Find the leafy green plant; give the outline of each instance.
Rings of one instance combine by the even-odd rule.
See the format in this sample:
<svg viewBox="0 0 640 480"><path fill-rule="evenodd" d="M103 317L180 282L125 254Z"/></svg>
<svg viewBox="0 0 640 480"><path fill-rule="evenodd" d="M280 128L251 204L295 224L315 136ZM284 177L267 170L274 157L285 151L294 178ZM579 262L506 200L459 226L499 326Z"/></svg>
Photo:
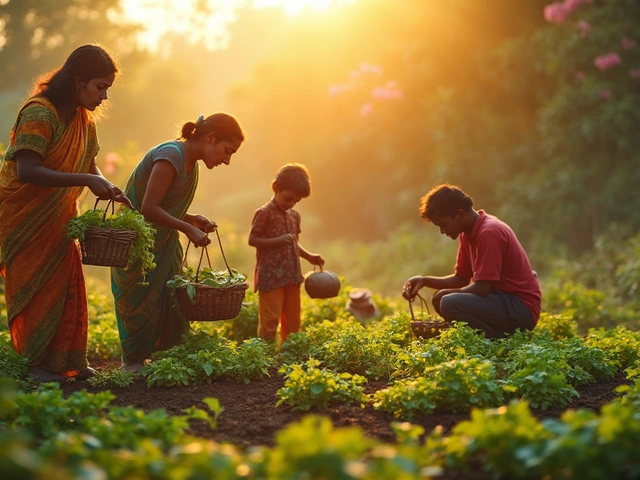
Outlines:
<svg viewBox="0 0 640 480"><path fill-rule="evenodd" d="M246 282L246 275L240 273L235 269L219 271L213 268L206 267L197 271L195 267L190 266L185 268L182 273L174 276L174 278L167 281L166 285L173 291L177 288L186 288L187 295L191 304L195 304L196 290L195 284L200 284L219 288L223 288L244 283Z"/></svg>
<svg viewBox="0 0 640 480"><path fill-rule="evenodd" d="M527 400L531 406L545 410L551 407L566 407L573 398L579 397L578 393L570 383L567 374L571 370L571 366L563 359L560 351L549 346L541 345L525 345L509 353L509 374L507 380L508 385L515 387L517 394Z"/></svg>
<svg viewBox="0 0 640 480"><path fill-rule="evenodd" d="M135 373L128 371L115 365L111 365L102 370L98 370L95 376L89 378L88 380L89 384L95 387L106 389L106 388L119 387L128 387L134 382L136 375Z"/></svg>
<svg viewBox="0 0 640 480"><path fill-rule="evenodd" d="M395 358L400 348L393 342L391 337L379 334L373 329L366 329L359 322L346 327L339 335L335 335L323 344L324 360L329 367L335 370L363 375L376 380L382 378L388 380L395 369Z"/></svg>
<svg viewBox="0 0 640 480"><path fill-rule="evenodd" d="M90 210L70 220L67 226L67 237L83 241L88 227L92 227L133 230L139 235L129 252L129 260L131 268L139 268L140 273L143 277L156 266L153 251L155 243L154 235L156 231L150 223L145 220L144 216L135 210L123 206L113 214L109 215L103 221L104 209L98 209Z"/></svg>
<svg viewBox="0 0 640 480"><path fill-rule="evenodd" d="M295 410L301 410L306 411L312 408L326 408L332 404L357 402L364 406L367 398L361 385L368 380L360 375L352 375L348 373L336 373L320 367L320 362L315 359L310 359L302 364L294 364L280 368L279 373L285 373L285 384L277 393L279 399L276 405L288 404Z"/></svg>
<svg viewBox="0 0 640 480"><path fill-rule="evenodd" d="M398 418L409 418L418 414L426 414L432 412L437 408L453 412L465 411L474 406L483 407L499 405L503 401L504 392L501 382L497 379L495 369L489 361L473 358L448 361L425 369L424 376L414 379L398 381L390 387L375 392L373 396L375 408L391 412Z"/></svg>

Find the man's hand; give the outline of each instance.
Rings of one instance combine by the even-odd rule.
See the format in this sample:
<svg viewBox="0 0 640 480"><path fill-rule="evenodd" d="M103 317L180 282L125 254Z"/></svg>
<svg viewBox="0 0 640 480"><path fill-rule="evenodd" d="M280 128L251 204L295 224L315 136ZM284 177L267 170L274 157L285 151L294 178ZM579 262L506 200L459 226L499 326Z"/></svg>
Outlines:
<svg viewBox="0 0 640 480"><path fill-rule="evenodd" d="M418 292L423 286L423 276L414 276L405 282L402 292L402 296L407 300L411 301L414 299Z"/></svg>

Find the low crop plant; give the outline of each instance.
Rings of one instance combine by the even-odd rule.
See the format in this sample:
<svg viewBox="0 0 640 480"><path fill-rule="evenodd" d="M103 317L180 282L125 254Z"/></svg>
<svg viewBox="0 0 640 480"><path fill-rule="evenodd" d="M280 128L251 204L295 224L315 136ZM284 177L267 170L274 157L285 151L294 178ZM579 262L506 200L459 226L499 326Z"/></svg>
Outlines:
<svg viewBox="0 0 640 480"><path fill-rule="evenodd" d="M405 348L399 351L396 358L395 370L392 375L393 379L410 378L415 378L423 375L426 369L445 362L447 359L443 351L435 345L431 343L426 343L419 340L415 340Z"/></svg>
<svg viewBox="0 0 640 480"><path fill-rule="evenodd" d="M640 333L634 332L624 327L616 327L610 330L605 330L604 328L590 329L586 341L586 345L598 348L604 352L608 361L612 363L621 370L633 365L640 359Z"/></svg>
<svg viewBox="0 0 640 480"><path fill-rule="evenodd" d="M136 374L114 365L110 365L104 369L97 371L96 375L88 379L89 384L94 387L105 389L117 387L122 388L130 386L135 380Z"/></svg>
<svg viewBox="0 0 640 480"><path fill-rule="evenodd" d="M453 360L425 369L424 376L414 379L396 381L391 387L373 393L374 408L390 412L397 418L411 418L419 414L427 414L436 410L456 412L466 411L472 407L488 407L500 405L504 397L504 391L501 383L496 377L496 373L492 364L488 361L475 358Z"/></svg>
<svg viewBox="0 0 640 480"><path fill-rule="evenodd" d="M557 340L571 338L575 337L578 333L578 326L572 311L566 311L558 314L550 314L546 312L542 312L534 331L537 334L545 331L550 333L552 339Z"/></svg>
<svg viewBox="0 0 640 480"><path fill-rule="evenodd" d="M573 398L579 397L578 393L570 383L566 373L571 371L571 367L562 357L560 350L547 346L525 344L509 353L506 368L508 373L507 380L507 385L513 389L515 395L522 397L533 407L545 410L551 407L561 408L567 406Z"/></svg>
<svg viewBox="0 0 640 480"><path fill-rule="evenodd" d="M390 341L399 346L404 347L412 342L414 339L413 333L411 327L411 318L407 312L400 311L393 315L384 317L380 320L372 324L370 327L376 334L390 339Z"/></svg>
<svg viewBox="0 0 640 480"><path fill-rule="evenodd" d="M488 357L495 346L491 340L484 338L484 334L479 334L472 329L467 324L454 321L451 327L445 330L437 338L426 340L440 348L449 360L461 359L474 356L483 357Z"/></svg>
<svg viewBox="0 0 640 480"><path fill-rule="evenodd" d="M296 332L289 335L281 345L278 357L278 360L281 365L287 365L295 363L301 363L310 358L317 358L322 349L312 342L307 332Z"/></svg>
<svg viewBox="0 0 640 480"><path fill-rule="evenodd" d="M352 324L341 331L339 335L335 335L323 344L324 361L333 370L362 375L368 378L389 380L395 369L395 357L400 349L390 337L381 335L372 329L365 329L361 324Z"/></svg>
<svg viewBox="0 0 640 480"><path fill-rule="evenodd" d="M472 409L470 420L457 424L450 435L442 440L444 458L446 465L468 471L471 465L482 465L484 471L489 472L497 478L540 478L537 461L541 453L546 447L546 443L552 436L532 414L526 402L512 401L509 405L493 409L482 410L477 408Z"/></svg>
<svg viewBox="0 0 640 480"><path fill-rule="evenodd" d="M365 472L365 465L360 462L374 442L366 438L361 428L353 427L335 429L328 418L308 415L299 422L291 424L277 434L276 439L276 446L267 454L266 465L267 473L266 478L273 479L328 479L345 480L364 477L353 475L355 471ZM367 478L381 478L372 476Z"/></svg>
<svg viewBox="0 0 640 480"><path fill-rule="evenodd" d="M352 375L348 373L337 373L325 368L320 368L320 362L312 358L302 364L294 364L280 368L279 373L285 374L285 382L283 387L278 390L277 394L279 398L277 406L288 404L292 409L306 411L313 408L322 409L334 404L342 404L359 403L363 406L367 402L367 398L361 385L367 382L366 378L359 375Z"/></svg>

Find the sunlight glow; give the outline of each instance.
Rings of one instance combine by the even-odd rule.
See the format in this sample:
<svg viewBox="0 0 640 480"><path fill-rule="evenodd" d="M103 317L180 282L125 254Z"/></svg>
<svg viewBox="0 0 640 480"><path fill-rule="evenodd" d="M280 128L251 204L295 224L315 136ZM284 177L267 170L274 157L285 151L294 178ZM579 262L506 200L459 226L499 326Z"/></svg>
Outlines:
<svg viewBox="0 0 640 480"><path fill-rule="evenodd" d="M312 10L318 12L326 10L332 7L346 5L354 2L356 0L253 0L253 4L254 8L259 9L271 7L280 7L290 15L294 16L306 10Z"/></svg>
<svg viewBox="0 0 640 480"><path fill-rule="evenodd" d="M110 10L109 16L112 21L139 25L142 29L137 38L139 45L155 53L168 55L171 50L171 39L178 36L184 38L191 44L200 42L209 50L225 49L229 41L228 26L237 20L237 11L242 8L252 7L258 10L269 8L282 8L288 15L295 16L304 12L324 12L330 9L353 3L357 0L121 0L121 11Z"/></svg>

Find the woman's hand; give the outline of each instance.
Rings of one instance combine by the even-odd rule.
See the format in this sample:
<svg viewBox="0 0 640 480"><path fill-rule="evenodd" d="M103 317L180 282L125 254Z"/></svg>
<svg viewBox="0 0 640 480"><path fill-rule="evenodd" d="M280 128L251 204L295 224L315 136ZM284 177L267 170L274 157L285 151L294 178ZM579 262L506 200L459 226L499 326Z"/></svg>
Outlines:
<svg viewBox="0 0 640 480"><path fill-rule="evenodd" d="M86 185L99 200L114 200L118 193L116 193L116 188L113 184L103 177L99 175L95 175L89 174L87 177L87 185ZM120 195L122 192L118 189L117 189Z"/></svg>
<svg viewBox="0 0 640 480"><path fill-rule="evenodd" d="M131 201L122 191L119 187L114 187L115 193L114 201L122 204L128 207L133 210L135 210Z"/></svg>
<svg viewBox="0 0 640 480"><path fill-rule="evenodd" d="M191 215L189 214L185 216L184 220L188 223L197 228L203 232L208 233L214 232L218 227L216 223L210 220L206 217L202 215Z"/></svg>
<svg viewBox="0 0 640 480"><path fill-rule="evenodd" d="M197 247L203 247L207 245L212 241L208 238L208 234L204 232L200 229L192 225L191 227L184 232L190 241Z"/></svg>

